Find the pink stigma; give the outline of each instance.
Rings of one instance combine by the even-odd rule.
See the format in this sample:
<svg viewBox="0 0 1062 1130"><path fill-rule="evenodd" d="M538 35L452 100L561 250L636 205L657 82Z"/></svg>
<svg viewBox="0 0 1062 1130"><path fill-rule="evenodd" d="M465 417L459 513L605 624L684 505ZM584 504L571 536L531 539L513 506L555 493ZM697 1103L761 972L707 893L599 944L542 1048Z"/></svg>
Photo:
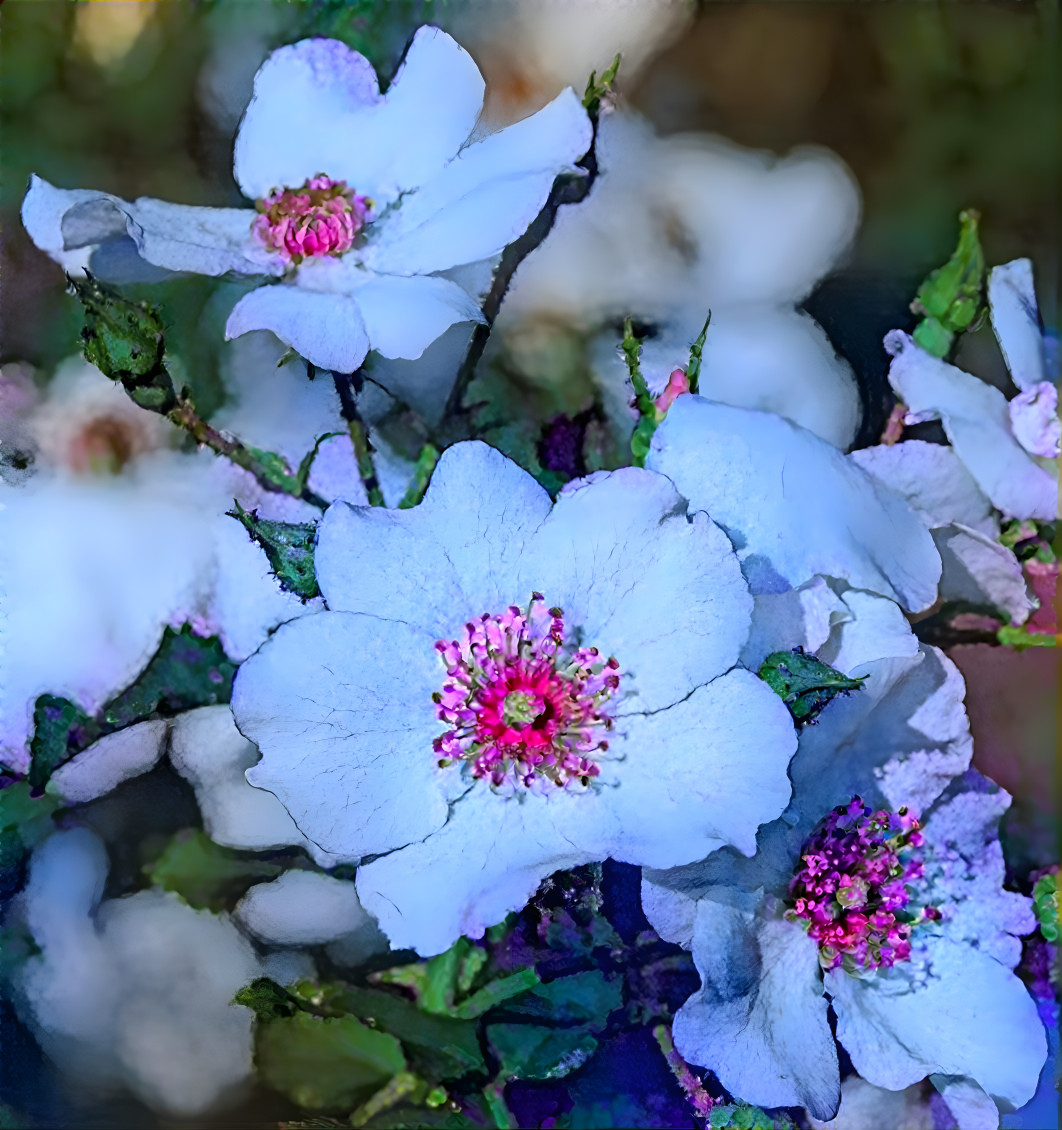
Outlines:
<svg viewBox="0 0 1062 1130"><path fill-rule="evenodd" d="M822 821L803 846L801 862L789 886L787 919L805 923L809 934L819 944L820 962L827 971L842 965L850 972L888 967L910 958L910 936L914 926L939 917L939 911L930 906L915 912L909 909L912 893L907 883L921 878L924 866L914 851L923 843L918 819L904 807L894 814L883 810L872 812L857 796L850 804L836 808Z"/></svg>
<svg viewBox="0 0 1062 1130"><path fill-rule="evenodd" d="M356 235L371 218L372 202L368 197L358 195L348 188L345 181L334 181L321 174L306 182L301 188L277 190L255 204L260 214L253 221L252 230L268 248L279 253L286 262L297 265L306 258L341 255L352 247Z"/></svg>
<svg viewBox="0 0 1062 1130"><path fill-rule="evenodd" d="M434 696L437 718L451 727L433 743L441 769L460 761L471 762L473 777L486 778L496 787L505 784L528 788L541 781L563 787L575 780L584 786L600 773L595 755L607 752L608 742L597 735L612 728L606 705L619 689L619 664L613 657L604 661L595 647L565 648L563 612L558 608L547 609L542 594L534 593L525 613L513 605L500 615L486 613L466 625L462 639L434 644L446 666L446 683Z"/></svg>

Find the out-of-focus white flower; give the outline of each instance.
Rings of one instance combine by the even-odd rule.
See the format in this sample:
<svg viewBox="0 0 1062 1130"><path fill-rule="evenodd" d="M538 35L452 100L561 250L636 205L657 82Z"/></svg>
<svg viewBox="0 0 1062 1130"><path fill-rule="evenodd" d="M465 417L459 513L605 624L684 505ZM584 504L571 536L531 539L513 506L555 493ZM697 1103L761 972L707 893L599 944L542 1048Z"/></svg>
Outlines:
<svg viewBox="0 0 1062 1130"><path fill-rule="evenodd" d="M498 322L498 331L513 330L530 319L556 320L591 332L628 315L654 322L658 333L643 344L642 368L654 396L662 391L672 370L687 365L691 346L711 309L712 322L705 345L700 390L705 396L735 405L779 412L842 448L853 440L860 415L854 375L813 320L793 308L836 263L855 233L860 209L858 191L849 172L837 158L822 150L804 149L778 160L704 134L657 138L647 123L630 114L615 113L601 119L597 150L600 175L585 203L561 209L550 237L520 266ZM594 366L614 414L624 416L627 398L626 367L617 354L614 328L598 339Z"/></svg>
<svg viewBox="0 0 1062 1130"><path fill-rule="evenodd" d="M999 389L925 352L907 334L894 330L885 337L885 347L893 358L888 379L909 410L908 423L940 419L953 449L985 495L1005 517L1053 520L1059 516L1059 442L1062 431L1057 412L1057 391L1049 376L1042 328L1033 284L1032 263L1020 258L990 271L988 291L991 322L1019 394L1009 401Z"/></svg>
<svg viewBox="0 0 1062 1130"><path fill-rule="evenodd" d="M243 505L280 520L308 520L320 512L292 498L262 490L250 475L210 452L184 453L170 448L179 433L170 424L132 404L123 390L85 362L71 359L57 372L48 397L24 420L25 431L37 442L33 474L18 484L0 484L0 759L17 771L26 768L34 701L42 693L62 694L92 713L138 675L159 644L165 626L192 622L202 633L218 633L229 656L238 661L252 652L278 623L302 614L308 606L279 588L263 553L227 513L237 496Z"/></svg>
<svg viewBox="0 0 1062 1130"><path fill-rule="evenodd" d="M357 892L395 947L411 946L426 956L443 951L461 934L476 937L529 899L543 877L557 870L608 857L644 864L695 859L727 842L751 851L757 826L784 807L789 790L786 766L795 741L788 712L757 678L735 665L748 630L751 601L729 542L704 514L687 516L684 502L664 477L635 468L594 476L567 486L555 504L530 476L484 443L463 443L444 452L422 505L402 512L335 504L322 521L316 557L318 580L330 610L284 626L239 670L232 703L237 724L263 753L247 779L279 796L303 833L340 861L375 856L357 870Z"/></svg>
<svg viewBox="0 0 1062 1130"><path fill-rule="evenodd" d="M435 27L420 28L386 94L380 95L375 71L364 57L334 39L307 39L273 52L255 75L254 94L236 134L234 168L237 184L258 210L183 206L143 197L132 203L102 192L60 190L35 175L22 208L23 222L36 244L70 269L84 264L85 253L130 242L145 261L170 271L273 276L279 283L259 287L240 299L227 321L227 337L267 328L316 365L341 372L356 371L371 348L389 357L415 358L453 323L483 318L476 300L441 271L492 257L523 232L544 204L557 174L570 169L591 143L590 121L571 88L531 118L467 145L480 113L485 85L473 60L452 38Z"/></svg>

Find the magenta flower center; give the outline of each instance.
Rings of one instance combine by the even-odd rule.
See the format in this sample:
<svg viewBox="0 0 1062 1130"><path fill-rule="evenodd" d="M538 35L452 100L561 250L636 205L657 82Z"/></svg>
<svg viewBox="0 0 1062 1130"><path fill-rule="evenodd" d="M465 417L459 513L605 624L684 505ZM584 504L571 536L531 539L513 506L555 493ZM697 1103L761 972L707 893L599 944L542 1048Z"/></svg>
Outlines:
<svg viewBox="0 0 1062 1130"><path fill-rule="evenodd" d="M563 610L547 607L541 593L534 593L526 612L513 605L500 615L487 613L466 625L461 639L434 644L446 666L446 681L434 697L437 718L450 728L433 742L440 768L470 761L472 775L498 786L508 783L524 789L546 781L562 788L575 781L585 786L600 772L597 762L609 747L604 735L613 727L607 708L620 687L619 665L615 658L603 659L596 647L566 647Z"/></svg>
<svg viewBox="0 0 1062 1130"><path fill-rule="evenodd" d="M910 958L912 929L923 921L939 919L939 911L932 907L915 908L910 883L922 878L925 868L916 850L923 844L917 817L903 807L895 814L882 810L873 813L857 796L850 804L834 809L805 842L799 867L789 885L787 919L804 923L810 936L819 944L820 962L826 970L843 965L850 972L888 967Z"/></svg>
<svg viewBox="0 0 1062 1130"><path fill-rule="evenodd" d="M299 188L278 190L256 203L259 214L253 221L252 230L268 248L278 253L290 264L297 265L305 259L329 255L338 256L349 250L362 227L371 219L372 201L367 197L358 195L343 181L334 181L320 173Z"/></svg>

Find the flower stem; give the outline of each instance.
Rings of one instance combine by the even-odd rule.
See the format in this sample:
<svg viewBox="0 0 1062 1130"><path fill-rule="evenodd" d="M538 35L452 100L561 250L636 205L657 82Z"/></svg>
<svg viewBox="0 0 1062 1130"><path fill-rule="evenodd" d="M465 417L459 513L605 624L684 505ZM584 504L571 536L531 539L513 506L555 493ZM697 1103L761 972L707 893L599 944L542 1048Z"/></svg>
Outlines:
<svg viewBox="0 0 1062 1130"><path fill-rule="evenodd" d="M354 450L359 476L366 492L369 505L382 507L386 505L375 470L367 429L357 408L356 391L360 390L361 380L359 374L347 374L333 373L334 383L340 399L341 409Z"/></svg>
<svg viewBox="0 0 1062 1130"><path fill-rule="evenodd" d="M653 1034L676 1080L688 1098L696 1113L702 1117L709 1117L715 1102L676 1050L672 1039L670 1027L664 1023L654 1026Z"/></svg>

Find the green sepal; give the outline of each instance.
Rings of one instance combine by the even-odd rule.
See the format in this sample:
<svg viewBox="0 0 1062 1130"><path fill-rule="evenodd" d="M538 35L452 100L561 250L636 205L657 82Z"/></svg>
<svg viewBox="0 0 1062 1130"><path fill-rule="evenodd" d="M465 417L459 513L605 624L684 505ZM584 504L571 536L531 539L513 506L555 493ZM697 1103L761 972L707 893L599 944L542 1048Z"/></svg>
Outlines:
<svg viewBox="0 0 1062 1130"><path fill-rule="evenodd" d="M508 1023L493 1023L486 1026L486 1036L500 1064L499 1078L543 1079L560 1078L581 1067L598 1048L598 1040L584 1028L559 1028L547 1025Z"/></svg>
<svg viewBox="0 0 1062 1130"><path fill-rule="evenodd" d="M1056 871L1039 877L1033 889L1033 903L1040 931L1045 940L1051 943L1057 943L1060 936L1060 897L1058 883L1058 873Z"/></svg>
<svg viewBox="0 0 1062 1130"><path fill-rule="evenodd" d="M953 341L950 336L969 329L981 312L985 270L985 260L978 233L979 214L971 208L960 213L960 233L956 250L945 265L931 273L922 283L912 304L913 311L936 323L919 336L922 326L915 330L915 338L923 348L939 357L945 357Z"/></svg>
<svg viewBox="0 0 1062 1130"><path fill-rule="evenodd" d="M947 356L950 351L956 335L947 329L934 317L929 316L923 319L914 329L912 336L915 342L927 352L936 357L943 358Z"/></svg>
<svg viewBox="0 0 1062 1130"><path fill-rule="evenodd" d="M621 54L617 53L611 63L601 74L598 79L596 70L590 73L582 102L583 106L592 119L599 114L602 100L611 92L613 84L617 76L621 60Z"/></svg>
<svg viewBox="0 0 1062 1130"><path fill-rule="evenodd" d="M34 730L30 745L31 759L28 775L28 784L34 791L44 788L54 771L82 748L99 736L100 726L74 703L61 697L45 693L36 699L34 707Z"/></svg>
<svg viewBox="0 0 1062 1130"><path fill-rule="evenodd" d="M617 978L609 978L598 969L568 975L540 985L504 1005L505 1012L550 1021L556 1024L589 1024L596 1030L603 1029L611 1013L623 1006L623 982Z"/></svg>
<svg viewBox="0 0 1062 1130"><path fill-rule="evenodd" d="M280 1017L258 1027L256 1035L256 1063L259 1079L303 1108L350 1110L407 1068L401 1045L394 1037L371 1028L351 1016L323 1018L300 1011L288 1017Z"/></svg>
<svg viewBox="0 0 1062 1130"><path fill-rule="evenodd" d="M253 1010L257 1021L268 1022L279 1018L288 1017L303 1009L303 1005L293 994L267 977L260 977L237 991L231 1003L248 1007Z"/></svg>
<svg viewBox="0 0 1062 1130"><path fill-rule="evenodd" d="M687 376L690 392L696 395L699 391L699 381L702 364L703 349L712 317L711 311L709 309L703 328L691 346L689 362L687 369Z"/></svg>
<svg viewBox="0 0 1062 1130"><path fill-rule="evenodd" d="M201 829L185 829L174 836L157 859L142 869L155 885L178 894L191 906L197 909L221 910L233 905L253 883L275 878L285 869L284 865L257 859L217 845Z"/></svg>
<svg viewBox="0 0 1062 1130"><path fill-rule="evenodd" d="M650 449L652 437L663 416L657 408L640 368L641 341L634 333L631 317L627 317L624 322L621 347L635 394L635 405L640 417L634 429L631 439L632 462L635 466L644 467L646 457Z"/></svg>
<svg viewBox="0 0 1062 1130"><path fill-rule="evenodd" d="M240 521L255 542L262 548L281 587L307 600L320 594L315 572L314 555L317 527L315 523L286 523L258 517L256 511L249 512L234 498L235 511L229 511L228 515Z"/></svg>
<svg viewBox="0 0 1062 1130"><path fill-rule="evenodd" d="M438 449L430 443L426 443L423 447L416 462L412 480L399 504L398 509L407 509L416 506L424 497L433 472L440 456Z"/></svg>
<svg viewBox="0 0 1062 1130"><path fill-rule="evenodd" d="M767 656L758 671L759 677L782 698L798 726L811 723L834 697L863 687L866 677L850 678L798 648L792 651L779 651Z"/></svg>
<svg viewBox="0 0 1062 1130"><path fill-rule="evenodd" d="M165 629L160 647L136 682L106 707L103 718L110 727L121 728L143 719L158 711L169 715L202 706L228 702L237 665L227 658L217 637L202 637L195 634L190 625L185 625L179 630Z"/></svg>

